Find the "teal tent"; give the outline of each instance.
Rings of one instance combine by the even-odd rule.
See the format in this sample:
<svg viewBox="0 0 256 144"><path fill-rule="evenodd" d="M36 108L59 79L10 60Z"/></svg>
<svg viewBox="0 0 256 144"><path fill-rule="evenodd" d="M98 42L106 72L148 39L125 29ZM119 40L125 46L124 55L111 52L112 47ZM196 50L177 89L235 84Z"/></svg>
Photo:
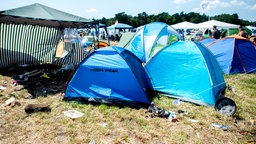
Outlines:
<svg viewBox="0 0 256 144"><path fill-rule="evenodd" d="M133 37L130 41L124 48L128 50L135 54L139 59L146 63L149 59L155 55L159 50L168 45L172 43L183 39L180 34L178 34L176 30L170 26L165 23L159 22L153 22L151 23L143 26Z"/></svg>
<svg viewBox="0 0 256 144"><path fill-rule="evenodd" d="M226 84L223 75L222 71L217 61L211 52L205 47L199 43L191 41L186 42L182 41L178 41L161 49L155 56L151 58L148 62L145 67L152 81L153 86L155 90L168 96L181 99L187 101L195 103L200 105L213 106L215 105L216 101L222 98L224 92L226 88Z"/></svg>

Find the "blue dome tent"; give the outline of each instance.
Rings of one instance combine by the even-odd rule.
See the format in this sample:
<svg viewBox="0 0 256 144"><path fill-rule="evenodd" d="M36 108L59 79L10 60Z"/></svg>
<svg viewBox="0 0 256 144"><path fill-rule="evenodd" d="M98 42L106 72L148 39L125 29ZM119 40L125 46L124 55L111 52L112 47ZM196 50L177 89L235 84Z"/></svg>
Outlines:
<svg viewBox="0 0 256 144"><path fill-rule="evenodd" d="M207 46L209 49L214 55L218 61L222 69L225 74L246 73L251 73L256 72L256 45L254 44L249 40L245 38L239 36L233 35L235 36L231 36L220 39L216 41L215 41Z"/></svg>
<svg viewBox="0 0 256 144"><path fill-rule="evenodd" d="M200 41L200 43L201 43L206 47L210 44L219 39L209 38L211 37L207 38L206 38Z"/></svg>
<svg viewBox="0 0 256 144"><path fill-rule="evenodd" d="M154 89L158 92L163 93L167 96L172 97L202 105L210 106L214 106L218 99L222 98L224 92L226 88L226 84L224 79L223 74L217 61L210 51L205 47L197 42L189 41L187 42L183 41L179 41L167 46L162 49L151 58L148 62L145 67L152 81Z"/></svg>
<svg viewBox="0 0 256 144"><path fill-rule="evenodd" d="M86 102L90 101L94 102L103 103L123 105L129 105L139 107L144 107L149 105L154 95L154 91L150 80L148 76L139 59L129 51L117 46L111 46L98 49L88 55L78 66L73 75L71 79L68 83L65 91L64 100L77 100Z"/></svg>

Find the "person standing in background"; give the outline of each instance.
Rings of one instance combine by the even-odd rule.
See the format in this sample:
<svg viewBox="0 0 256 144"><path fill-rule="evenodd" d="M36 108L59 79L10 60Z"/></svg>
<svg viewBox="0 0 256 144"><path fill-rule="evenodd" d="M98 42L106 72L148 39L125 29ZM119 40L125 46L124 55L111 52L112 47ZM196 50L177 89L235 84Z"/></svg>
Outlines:
<svg viewBox="0 0 256 144"><path fill-rule="evenodd" d="M245 28L244 27L240 25L239 28L239 30L238 35L244 37L244 38L248 38L248 34L245 32Z"/></svg>
<svg viewBox="0 0 256 144"><path fill-rule="evenodd" d="M220 38L220 34L221 34L219 30L218 30L216 25L213 26L212 38L219 39Z"/></svg>

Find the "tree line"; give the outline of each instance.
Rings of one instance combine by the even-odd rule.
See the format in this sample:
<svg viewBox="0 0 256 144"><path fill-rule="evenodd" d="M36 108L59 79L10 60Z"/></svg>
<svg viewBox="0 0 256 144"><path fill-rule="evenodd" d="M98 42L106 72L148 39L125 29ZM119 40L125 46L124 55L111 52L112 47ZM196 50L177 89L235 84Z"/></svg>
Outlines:
<svg viewBox="0 0 256 144"><path fill-rule="evenodd" d="M166 12L163 12L156 15L153 14L149 15L145 12L140 13L136 16L132 16L127 14L125 12L121 12L114 15L116 16L108 19L104 17L102 19L98 19L99 22L108 26L113 25L117 19L119 23L123 23L128 24L134 27L134 28L147 24L151 22L163 22L169 25L175 24L181 22L186 21L194 23L199 23L207 21L210 19L218 20L224 22L240 25L245 26L249 25L256 26L256 21L252 22L245 20L239 19L238 14L222 14L211 17L204 14L197 13L193 12L187 13L182 12L180 13L176 13L172 15Z"/></svg>

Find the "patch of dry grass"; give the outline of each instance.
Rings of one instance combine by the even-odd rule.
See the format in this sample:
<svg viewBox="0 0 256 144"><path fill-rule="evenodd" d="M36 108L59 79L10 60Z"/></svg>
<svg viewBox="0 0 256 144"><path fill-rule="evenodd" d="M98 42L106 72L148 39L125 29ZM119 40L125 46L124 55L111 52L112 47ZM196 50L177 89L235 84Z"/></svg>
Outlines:
<svg viewBox="0 0 256 144"><path fill-rule="evenodd" d="M154 144L185 143L223 143L227 144L240 143L245 143L249 141L256 141L255 135L256 127L255 123L256 117L255 111L256 107L255 103L256 99L256 75L254 74L225 76L226 81L228 86L232 86L235 90L235 94L231 91L227 89L226 97L232 98L237 103L237 111L234 117L228 117L217 112L212 107L198 106L191 103L184 102L180 105L173 105L172 102L175 99L168 98L160 95L160 98L153 101L160 107L170 111L176 112L179 122L171 122L166 119L157 117L153 118L147 117L150 113L145 113L147 109L135 109L128 107L121 108L116 106L109 106L104 104L98 105L73 103L69 102L63 102L60 96L66 80L68 76L63 74L53 77L49 80L44 80L35 76L36 81L42 83L33 87L33 83L21 90L15 90L16 86L9 86L12 82L10 75L0 75L0 85L5 86L7 90L0 90L0 103L1 107L0 112L0 137L1 143L35 143L39 144L50 143L88 143L93 139L97 144L104 143L132 143L143 144L147 143ZM25 106L32 103L41 103L50 104L51 112L38 112L30 114L26 114L24 110ZM73 120L63 114L63 111L73 109L82 112L85 116ZM53 86L59 90L55 93L49 93L47 97L40 96L42 86ZM20 104L13 107L3 107L4 101L13 96ZM33 92L37 91L38 97L34 99L24 99L29 95L31 91ZM212 126L211 123L229 126L227 131ZM186 115L181 115L177 114L177 110L183 110L189 113ZM197 120L199 122L191 122L190 119ZM243 131L249 131L246 133L240 134Z"/></svg>

